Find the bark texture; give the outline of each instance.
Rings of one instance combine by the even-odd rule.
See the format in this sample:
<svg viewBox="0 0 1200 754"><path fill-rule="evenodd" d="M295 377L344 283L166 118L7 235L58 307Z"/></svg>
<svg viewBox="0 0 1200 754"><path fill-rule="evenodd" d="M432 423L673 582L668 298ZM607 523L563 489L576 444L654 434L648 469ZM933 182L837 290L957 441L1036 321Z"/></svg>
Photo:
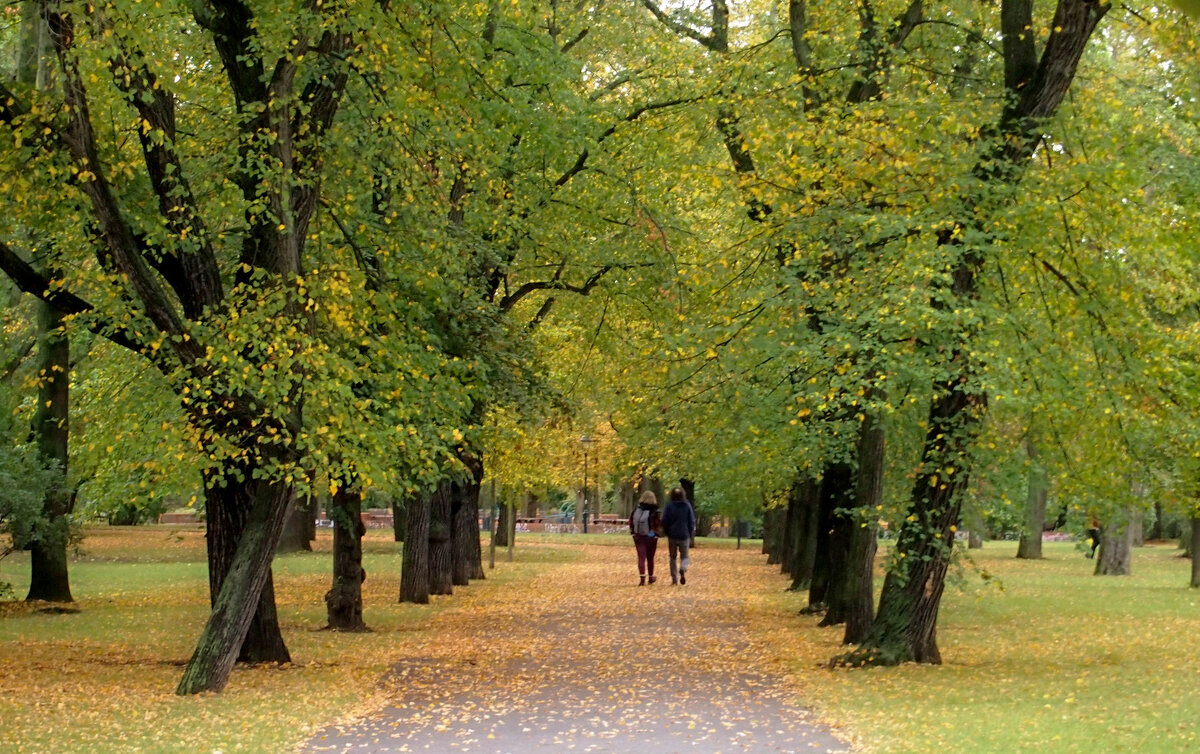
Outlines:
<svg viewBox="0 0 1200 754"><path fill-rule="evenodd" d="M790 549L785 551L788 556L787 571L792 577L791 590L799 591L805 589L810 589L810 605L817 604L811 601L811 590L815 581L821 577L818 573L823 547L820 514L820 482L804 475L794 482L789 498L790 519L785 517L784 535L791 543Z"/></svg>
<svg viewBox="0 0 1200 754"><path fill-rule="evenodd" d="M879 417L872 412L868 412L860 429L857 451L858 465L855 480L855 516L851 523L844 590L845 630L843 637L843 644L859 644L869 634L874 618L874 565L877 546L877 534L876 523L878 506L882 506L886 443L885 429Z"/></svg>
<svg viewBox="0 0 1200 754"><path fill-rule="evenodd" d="M305 551L312 551L312 543L313 536L309 533L314 529L310 521L312 496L302 499L298 498L289 510L276 552L278 554Z"/></svg>
<svg viewBox="0 0 1200 754"><path fill-rule="evenodd" d="M392 500L390 506L393 517L393 529L394 541L399 543L404 541L405 537L407 518L407 512L406 507L396 500Z"/></svg>
<svg viewBox="0 0 1200 754"><path fill-rule="evenodd" d="M362 496L357 487L341 486L333 495L330 512L334 525L332 586L324 597L327 609L327 628L332 630L358 632L367 630L363 615L362 585L367 575L362 565L362 538L366 531L361 518Z"/></svg>
<svg viewBox="0 0 1200 754"><path fill-rule="evenodd" d="M515 517L511 506L501 502L498 508L498 515L497 524L494 531L495 542L498 547L508 547L513 532Z"/></svg>
<svg viewBox="0 0 1200 754"><path fill-rule="evenodd" d="M407 509L406 539L403 549L401 580L399 602L410 602L420 604L428 604L430 597L430 584L429 537L431 508L429 495L419 495L410 499Z"/></svg>
<svg viewBox="0 0 1200 754"><path fill-rule="evenodd" d="M454 482L449 484L450 492L451 548L452 559L451 574L452 585L467 586L474 572L474 557L478 551L474 537L477 527L471 503L471 484ZM478 487L474 490L477 501Z"/></svg>
<svg viewBox="0 0 1200 754"><path fill-rule="evenodd" d="M430 497L430 514L428 534L429 550L429 593L435 595L452 595L453 575L451 500L450 483L442 482Z"/></svg>
<svg viewBox="0 0 1200 754"><path fill-rule="evenodd" d="M764 513L764 524L763 553L767 555L767 565L778 565L782 559L782 547L786 516L786 507L768 508Z"/></svg>
<svg viewBox="0 0 1200 754"><path fill-rule="evenodd" d="M30 586L25 600L72 602L67 555L70 530L68 517L73 507L73 496L69 488L67 474L69 431L69 374L70 366L69 339L63 329L64 315L46 304L38 302L39 345L37 356L38 378L37 402L34 412L32 431L39 461L43 466L57 468L56 481L46 492L43 501L44 522L38 527L30 544Z"/></svg>
<svg viewBox="0 0 1200 754"><path fill-rule="evenodd" d="M1024 442L1029 463L1027 502L1027 509L1024 529L1021 536L1016 557L1022 559L1039 559L1043 558L1042 538L1045 522L1048 494L1048 486L1045 474L1037 460L1037 448L1031 439Z"/></svg>
<svg viewBox="0 0 1200 754"><path fill-rule="evenodd" d="M1114 516L1110 521L1105 523L1101 536L1101 543L1096 558L1095 575L1130 575L1132 571L1132 557L1134 529L1130 522L1133 515L1141 515L1132 510L1128 516Z"/></svg>
<svg viewBox="0 0 1200 754"><path fill-rule="evenodd" d="M215 611L219 595L236 557L240 538L247 526L255 494L263 494L258 485L219 485L211 477L205 480L205 516L210 595L210 603ZM283 639L278 623L274 600L272 576L268 567L260 593L256 598L258 603L238 648L236 657L237 661L248 663L274 662L286 663L291 661L290 654Z"/></svg>
<svg viewBox="0 0 1200 754"><path fill-rule="evenodd" d="M827 539L825 572L826 590L824 598L827 608L821 626L841 625L845 622L851 596L847 590L850 565L850 544L855 527L854 504L854 473L852 468L845 464L835 464L828 467L821 484L821 505L827 517L827 527L822 533Z"/></svg>
<svg viewBox="0 0 1200 754"><path fill-rule="evenodd" d="M245 526L238 537L234 555L220 587L209 618L177 689L178 694L191 694L203 691L219 691L224 688L238 655L237 650L247 636L258 609L265 587L270 579L270 564L285 515L294 494L291 486L260 481L240 486L253 488L253 496Z"/></svg>

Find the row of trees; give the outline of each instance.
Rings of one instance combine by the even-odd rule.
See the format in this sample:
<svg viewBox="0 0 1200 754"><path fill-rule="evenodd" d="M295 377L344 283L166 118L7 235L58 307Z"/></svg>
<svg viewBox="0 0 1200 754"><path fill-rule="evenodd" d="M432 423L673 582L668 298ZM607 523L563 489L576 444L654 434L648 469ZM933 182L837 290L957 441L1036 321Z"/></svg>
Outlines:
<svg viewBox="0 0 1200 754"><path fill-rule="evenodd" d="M0 514L48 584L29 597L69 599L65 550L73 501L83 496L203 500L213 611L178 691L221 689L236 659L287 659L275 615L269 565L289 508L327 485L336 527L330 626L362 627L359 509L370 490L407 501L403 599L421 601L482 576L477 526L480 489L488 475L514 485L571 484L579 462L557 450L583 434L608 436L612 469L696 478L712 508L734 517L778 508L793 556L840 564L819 579L830 622L846 621L849 663L939 662L935 627L955 530L965 512L1015 499L1013 467L1114 523L1136 483L1189 498L1193 461L1171 439L1192 436L1195 315L1188 229L1195 204L1189 147L1195 122L1180 70L1193 51L1169 10L1061 0L1050 10L1019 0L987 6L957 0L839 3L572 3L304 2L81 3L41 0L23 4L2 39L15 64L1 94L0 267L28 301L6 288L4 392L35 432L9 426L0 472L30 479ZM871 564L881 518L898 534L878 610L872 602Z"/></svg>

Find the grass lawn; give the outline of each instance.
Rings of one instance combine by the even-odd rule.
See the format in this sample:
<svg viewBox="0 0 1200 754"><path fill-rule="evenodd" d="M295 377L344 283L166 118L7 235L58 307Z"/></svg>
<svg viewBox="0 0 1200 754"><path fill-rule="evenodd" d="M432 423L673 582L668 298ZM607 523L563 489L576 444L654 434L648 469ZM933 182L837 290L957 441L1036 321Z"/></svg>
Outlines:
<svg viewBox="0 0 1200 754"><path fill-rule="evenodd" d="M76 614L44 614L20 602L0 603L0 752L278 752L292 749L316 727L358 710L374 709L379 678L398 657L421 653L421 645L438 640L428 631L428 617L468 593L486 601L486 592L525 581L574 555L568 550L522 541L510 565L501 551L489 578L425 606L398 605L400 551L388 532L370 531L364 545L366 618L372 633L346 634L319 631L325 616L323 596L329 585L331 531L320 531L315 552L284 555L276 560L274 572L281 627L296 665L236 669L225 692L178 698L173 692L209 612L203 532L200 527L91 527L71 568L72 590L81 611ZM0 562L0 582L11 582L20 598L28 586L28 557L20 552Z"/></svg>
<svg viewBox="0 0 1200 754"><path fill-rule="evenodd" d="M380 677L398 658L429 656L441 638L430 629L430 617L449 607L486 610L492 591L523 586L579 555L572 549L580 544L629 547L627 535L519 535L513 564L502 548L489 578L426 606L398 606L400 555L388 532L370 531L365 546L367 635L322 632L331 532L322 530L316 552L282 556L275 564L276 591L284 633L296 665L237 669L224 693L182 698L172 693L208 613L203 534L197 527L91 528L70 573L79 614L44 614L20 602L0 603L0 752L274 752L291 750L319 726L381 705ZM973 553L945 595L938 633L945 665L830 671L824 663L840 650L840 628L816 628L817 618L797 614L805 595L785 591L790 579L770 573L744 594L747 626L777 672L789 675L806 703L871 752L1200 752L1200 591L1186 588L1189 566L1170 545L1136 549L1132 577L1094 577L1090 561L1068 544L1047 544L1043 561L1016 561L1015 543L993 542ZM0 562L0 578L25 594L28 558L17 554ZM767 570L758 540L745 542L745 558ZM703 540L700 548L734 548L734 540Z"/></svg>
<svg viewBox="0 0 1200 754"><path fill-rule="evenodd" d="M887 669L829 671L822 665L840 650L841 629L816 627L816 619L795 614L806 603L802 595L778 593L765 597L760 609L786 618L786 624L766 619L782 657L800 678L806 699L874 752L1200 752L1200 591L1187 588L1190 565L1171 544L1135 549L1132 577L1093 577L1093 564L1069 543L1046 543L1044 561L1016 560L1016 542L988 542L983 550L973 550L957 586L948 586L940 614L938 637L944 664L939 667L911 665Z"/></svg>

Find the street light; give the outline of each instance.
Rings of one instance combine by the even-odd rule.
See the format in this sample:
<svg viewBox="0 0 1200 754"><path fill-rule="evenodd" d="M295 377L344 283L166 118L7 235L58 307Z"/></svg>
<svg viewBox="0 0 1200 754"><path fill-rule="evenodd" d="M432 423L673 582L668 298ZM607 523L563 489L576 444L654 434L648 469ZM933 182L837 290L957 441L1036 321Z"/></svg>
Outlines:
<svg viewBox="0 0 1200 754"><path fill-rule="evenodd" d="M584 471L582 491L583 501L582 519L583 527L583 533L588 533L589 513L588 488L588 455L589 445L593 440L585 435L579 439L582 445L584 458Z"/></svg>

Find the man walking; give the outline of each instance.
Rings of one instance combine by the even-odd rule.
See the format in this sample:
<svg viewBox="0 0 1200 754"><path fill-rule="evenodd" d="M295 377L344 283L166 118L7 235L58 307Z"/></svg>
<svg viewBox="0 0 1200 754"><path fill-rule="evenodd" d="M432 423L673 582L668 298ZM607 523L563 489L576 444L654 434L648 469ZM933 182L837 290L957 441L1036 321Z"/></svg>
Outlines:
<svg viewBox="0 0 1200 754"><path fill-rule="evenodd" d="M691 541L694 536L696 521L694 511L681 488L676 487L670 491L667 504L662 515L662 525L668 540L670 573L672 578L672 584L686 584L686 576L690 563L689 554Z"/></svg>

